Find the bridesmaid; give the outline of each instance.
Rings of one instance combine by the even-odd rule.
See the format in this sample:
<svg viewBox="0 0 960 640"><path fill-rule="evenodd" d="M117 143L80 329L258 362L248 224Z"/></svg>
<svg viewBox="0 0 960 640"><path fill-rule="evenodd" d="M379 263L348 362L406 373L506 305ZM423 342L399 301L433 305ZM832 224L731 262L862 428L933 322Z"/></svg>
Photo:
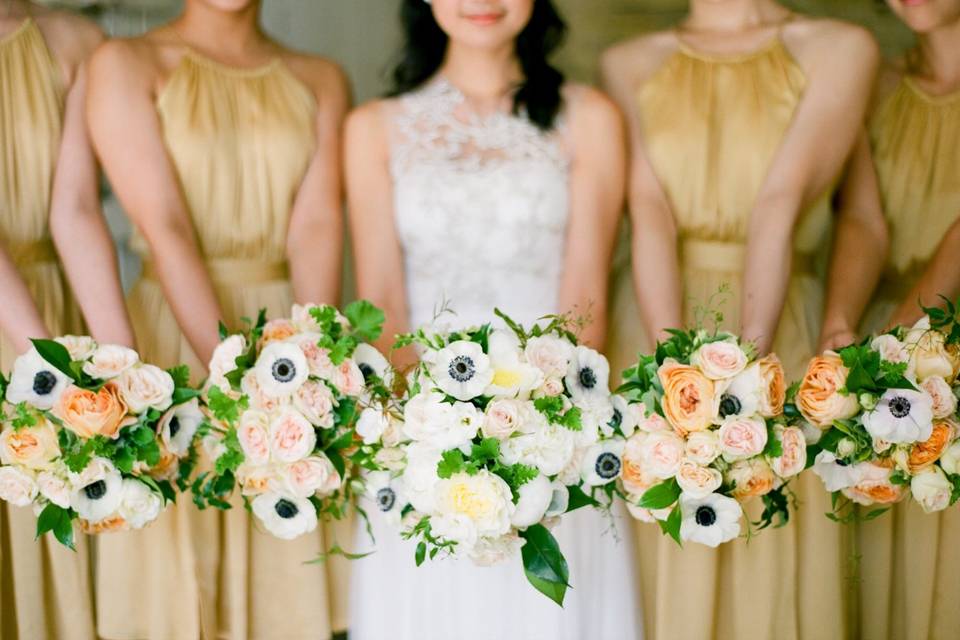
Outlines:
<svg viewBox="0 0 960 640"><path fill-rule="evenodd" d="M100 210L97 168L83 122L87 57L103 38L97 28L86 20L19 0L5 2L0 11L0 256L0 289L5 303L0 306L0 371L9 372L16 356L30 348L29 338L85 332L76 303L82 307L92 333L102 341L133 345L117 271L115 250ZM29 508L13 508L0 503L0 636L6 639L95 638L88 541L78 537L76 553L65 549L49 536L35 541L36 517ZM57 257L62 261L76 295L69 290Z"/></svg>
<svg viewBox="0 0 960 640"><path fill-rule="evenodd" d="M834 347L850 342L856 335L858 322L866 308L860 328L864 334L915 321L922 313L917 302L936 307L939 293L953 298L960 288L960 168L960 0L889 0L890 7L917 35L917 45L882 71L869 133L852 166L845 190L854 206L844 207L832 265L823 346ZM897 505L892 513L859 526L861 636L869 638L954 638L960 625L960 582L957 577L960 572L960 513L955 509L927 516L913 503ZM865 237L884 220L889 224L889 253L863 249ZM881 283L869 301L879 277Z"/></svg>
<svg viewBox="0 0 960 640"><path fill-rule="evenodd" d="M829 192L852 148L866 107L879 52L867 31L839 22L794 14L773 0L691 0L688 14L675 29L646 35L610 49L602 59L605 82L628 116L632 139L630 206L633 228L633 279L643 328L639 331L626 273L619 275L610 353L629 359L647 335L646 348L668 327L696 323L702 306L726 283L731 291L721 325L755 341L762 353L774 349L782 358L789 375L797 378L816 347L822 294L814 260L829 230ZM650 638L845 637L843 530L824 518L824 493L818 485L801 479L796 488L804 510L788 528L766 531L747 545L742 539L717 550L694 546L681 550L654 526L641 527L641 569Z"/></svg>
<svg viewBox="0 0 960 640"><path fill-rule="evenodd" d="M235 328L263 307L272 315L287 315L293 302L338 303L340 292L343 229L339 162L341 122L350 102L345 78L334 63L283 48L259 28L260 0L186 0L182 14L169 24L132 39L111 41L100 48L92 60L88 119L93 141L117 194L141 234L134 247L144 260L143 276L128 299L139 346L147 359L169 365L187 361L199 379L218 341L218 321ZM258 530L238 502L230 512L197 512L186 499L149 530L116 536L99 548L97 592L99 632L106 638L272 638L325 637L344 621L331 619L330 599L337 591L326 566L303 565L327 547L322 532L287 543Z"/></svg>

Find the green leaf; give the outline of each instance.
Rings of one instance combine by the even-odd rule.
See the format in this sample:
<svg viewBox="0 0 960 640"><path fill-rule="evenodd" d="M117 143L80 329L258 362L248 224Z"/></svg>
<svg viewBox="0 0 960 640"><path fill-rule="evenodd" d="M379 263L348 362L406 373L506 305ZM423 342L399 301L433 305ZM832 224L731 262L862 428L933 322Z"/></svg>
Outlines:
<svg viewBox="0 0 960 640"><path fill-rule="evenodd" d="M56 539L64 546L74 551L72 515L70 509L64 509L52 503L48 503L38 518L37 523L36 538L38 539L44 534L52 531Z"/></svg>
<svg viewBox="0 0 960 640"><path fill-rule="evenodd" d="M366 342L373 342L381 336L385 319L385 313L367 300L360 300L348 304L344 310L344 315L349 321L356 336Z"/></svg>
<svg viewBox="0 0 960 640"><path fill-rule="evenodd" d="M768 424L768 436L767 443L762 453L762 454L768 458L777 458L783 455L783 449L781 440L774 430L772 424Z"/></svg>
<svg viewBox="0 0 960 640"><path fill-rule="evenodd" d="M427 546L425 542L422 541L417 544L415 555L415 562L417 567L421 566L425 560L427 551Z"/></svg>
<svg viewBox="0 0 960 640"><path fill-rule="evenodd" d="M28 405L24 402L21 402L16 405L16 414L11 423L14 430L36 426L38 421L36 412Z"/></svg>
<svg viewBox="0 0 960 640"><path fill-rule="evenodd" d="M484 438L480 444L473 444L470 456L471 460L477 463L483 464L489 461L496 461L500 454L500 442L495 438Z"/></svg>
<svg viewBox="0 0 960 640"><path fill-rule="evenodd" d="M670 512L666 520L659 520L657 521L663 533L669 535L678 545L682 547L682 540L680 536L680 532L682 521L682 516L679 504L676 504Z"/></svg>
<svg viewBox="0 0 960 640"><path fill-rule="evenodd" d="M562 607L566 591L569 586L569 568L556 540L544 526L538 524L521 531L520 535L525 541L521 551L524 570L528 581L540 592Z"/></svg>
<svg viewBox="0 0 960 640"><path fill-rule="evenodd" d="M345 550L336 542L331 548L324 552L322 552L313 560L307 561L303 564L314 565L324 564L331 557L339 556L349 560L357 560L371 555L374 551L363 553L352 553Z"/></svg>
<svg viewBox="0 0 960 640"><path fill-rule="evenodd" d="M53 340L30 339L32 343L41 357L49 364L63 373L72 380L76 381L78 377L71 368L71 358L67 349L61 344Z"/></svg>
<svg viewBox="0 0 960 640"><path fill-rule="evenodd" d="M177 388L186 388L190 386L190 368L186 365L179 365L166 370L169 375L170 375L174 382L174 386Z"/></svg>
<svg viewBox="0 0 960 640"><path fill-rule="evenodd" d="M680 487L675 478L672 478L652 487L645 492L638 503L639 507L651 510L655 510L667 508L676 503L680 495L681 491Z"/></svg>
<svg viewBox="0 0 960 640"><path fill-rule="evenodd" d="M199 390L186 387L177 387L172 395L172 406L178 406L184 404L200 396L202 394Z"/></svg>
<svg viewBox="0 0 960 640"><path fill-rule="evenodd" d="M143 426L139 426L131 430L130 437L138 446L146 445L154 440L154 433L150 428Z"/></svg>
<svg viewBox="0 0 960 640"><path fill-rule="evenodd" d="M595 507L599 507L600 503L595 499L583 491L579 486L573 485L568 487L569 499L566 514L586 506Z"/></svg>
<svg viewBox="0 0 960 640"><path fill-rule="evenodd" d="M437 470L438 477L442 479L448 479L455 474L460 473L466 470L465 460L462 452L458 449L454 449L443 452L441 459L438 463Z"/></svg>
<svg viewBox="0 0 960 640"><path fill-rule="evenodd" d="M229 424L236 423L242 410L247 409L248 401L245 396L239 400L235 400L226 394L216 386L211 386L208 392L208 400L207 405L216 418Z"/></svg>

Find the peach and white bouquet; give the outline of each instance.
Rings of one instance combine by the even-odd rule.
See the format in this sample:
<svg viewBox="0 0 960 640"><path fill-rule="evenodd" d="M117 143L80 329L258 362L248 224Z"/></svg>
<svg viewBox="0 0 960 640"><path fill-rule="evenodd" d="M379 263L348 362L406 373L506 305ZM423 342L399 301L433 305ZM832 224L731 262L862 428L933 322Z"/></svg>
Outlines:
<svg viewBox="0 0 960 640"><path fill-rule="evenodd" d="M64 545L73 547L73 524L76 519L82 531L90 533L143 528L156 519L167 504L175 499L174 484L179 480L181 462L189 456L190 443L203 420L197 401L198 392L189 386L189 371L185 366L166 370L143 362L136 351L119 345L99 345L90 337L66 336L51 340L33 340L34 347L16 359L4 395L7 402L0 439L0 497L17 506L32 506L38 515L37 536L50 532Z"/></svg>
<svg viewBox="0 0 960 640"><path fill-rule="evenodd" d="M204 387L203 404L211 423L198 437L212 461L212 468L202 472L191 482L195 505L202 509L211 506L229 510L231 495L237 486L245 505L268 532L281 539L293 539L316 529L320 517L342 518L351 500L351 484L347 481L357 449L356 422L383 357L367 343L380 337L384 313L368 302L358 301L346 306L343 315L332 306L294 305L290 317L267 320L263 310L249 331L230 335L221 327L222 340L209 363L209 377Z"/></svg>
<svg viewBox="0 0 960 640"><path fill-rule="evenodd" d="M416 563L442 555L466 556L479 565L489 565L521 556L526 577L535 588L561 605L569 582L568 566L550 529L564 514L584 506L607 508L622 467L621 459L629 418L608 390L609 365L603 355L578 343L567 318L550 316L527 330L497 310L500 323L444 332L422 330L399 338L398 347L416 344L421 350L421 360L411 375L400 422L379 426L384 446L377 457L383 470L372 475L368 490L382 511L393 515L407 539L417 540Z"/></svg>
<svg viewBox="0 0 960 640"><path fill-rule="evenodd" d="M701 330L672 330L670 338L658 344L655 355L641 356L637 364L623 373L624 384L618 390L636 415L637 429L626 441L619 485L631 513L639 520L656 523L679 543L694 542L714 547L740 536L744 513L742 502L760 497L765 505L757 527L780 526L789 519L787 482L806 468L806 445L801 429L786 424L783 413L786 391L783 368L775 354L756 359L755 349L730 333Z"/></svg>
<svg viewBox="0 0 960 640"><path fill-rule="evenodd" d="M957 418L957 376L960 369L960 349L947 333L932 326L928 315L911 328L898 327L885 334L813 358L796 392L794 413L810 435L813 469L833 496L832 520L845 521L857 516L853 504L876 507L865 516L872 519L887 510L890 505L910 496L928 513L942 510L960 499L960 425Z"/></svg>

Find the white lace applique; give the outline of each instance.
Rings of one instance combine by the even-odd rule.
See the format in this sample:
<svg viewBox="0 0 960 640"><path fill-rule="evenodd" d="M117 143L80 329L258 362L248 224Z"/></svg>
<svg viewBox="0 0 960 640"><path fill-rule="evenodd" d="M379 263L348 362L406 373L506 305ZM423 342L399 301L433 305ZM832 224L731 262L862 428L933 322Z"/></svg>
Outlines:
<svg viewBox="0 0 960 640"><path fill-rule="evenodd" d="M406 282L413 327L430 322L439 303L446 301L464 323L486 322L496 306L526 322L557 310L568 213L568 162L562 142L563 122L552 132L544 133L526 119L502 112L483 117L470 111L462 94L443 78L436 79L423 88L398 99L392 124L391 169L393 177L396 223L405 258Z"/></svg>

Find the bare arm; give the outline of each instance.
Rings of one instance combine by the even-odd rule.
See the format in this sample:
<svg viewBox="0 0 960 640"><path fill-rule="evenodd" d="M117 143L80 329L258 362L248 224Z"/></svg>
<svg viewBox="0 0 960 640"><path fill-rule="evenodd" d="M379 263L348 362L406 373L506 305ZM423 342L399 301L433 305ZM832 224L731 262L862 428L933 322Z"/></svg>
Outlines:
<svg viewBox="0 0 960 640"><path fill-rule="evenodd" d="M343 253L343 193L340 162L342 125L350 101L347 83L342 74L324 62L325 69L317 90L319 101L316 126L317 149L297 196L292 210L287 239L287 252L295 298L301 303L339 304Z"/></svg>
<svg viewBox="0 0 960 640"><path fill-rule="evenodd" d="M16 266L4 247L0 246L0 290L4 298L4 303L0 305L0 328L5 336L12 344L18 354L30 349L30 338L45 338L49 336L48 330L27 286Z"/></svg>
<svg viewBox="0 0 960 640"><path fill-rule="evenodd" d="M147 241L163 291L181 328L197 356L206 363L218 343L218 323L222 317L213 286L205 267L190 216L175 173L162 139L160 123L153 101L156 70L125 42L113 41L102 46L91 60L87 110L87 116L92 140L113 186L122 204Z"/></svg>
<svg viewBox="0 0 960 640"><path fill-rule="evenodd" d="M631 71L635 61L627 57L622 58L614 53L604 56L602 71L604 85L626 115L630 145L628 183L628 202L632 231L631 247L634 286L647 339L651 342L665 335L664 330L682 326L682 285L677 247L677 226L671 206L646 153L634 96L637 81Z"/></svg>
<svg viewBox="0 0 960 640"><path fill-rule="evenodd" d="M889 246L889 231L883 214L875 171L868 138L865 132L860 136L850 161L840 196L840 202L827 285L827 293L824 320L820 341L820 350L835 349L855 341L860 320L881 275Z"/></svg>
<svg viewBox="0 0 960 640"><path fill-rule="evenodd" d="M939 295L954 300L960 291L960 223L959 216L944 236L923 275L897 309L890 320L891 325L904 324L911 325L923 315L921 306L930 307L940 306L942 302Z"/></svg>
<svg viewBox="0 0 960 640"><path fill-rule="evenodd" d="M616 108L605 96L593 90L584 90L572 106L571 133L575 159L570 174L570 196L571 206L560 298L561 311L589 315L590 324L585 327L580 337L583 342L597 348L602 348L607 324L607 290L613 245L623 205L626 165L624 133L621 117Z"/></svg>
<svg viewBox="0 0 960 640"><path fill-rule="evenodd" d="M87 82L87 68L85 60L80 66L66 99L62 141L52 191L50 218L51 232L74 294L82 310L91 334L101 342L133 346L134 338L127 313L119 277L115 248L100 207L98 170L85 124L85 106Z"/></svg>
<svg viewBox="0 0 960 640"><path fill-rule="evenodd" d="M838 174L851 151L862 125L879 59L877 46L866 31L837 23L829 23L806 43L804 58L808 84L791 125L775 157L752 212L749 226L742 302L742 334L745 339L755 341L762 353L770 349L786 296L791 268L793 233L800 213L827 189Z"/></svg>
<svg viewBox="0 0 960 640"><path fill-rule="evenodd" d="M383 334L376 346L385 353L389 353L395 335L409 331L407 297L405 288L403 256L394 221L393 188L388 159L389 154L387 133L380 105L374 103L355 110L347 119L344 148L347 194L358 297L369 300L384 310L386 318ZM417 360L412 348L393 354L393 364L401 370Z"/></svg>

